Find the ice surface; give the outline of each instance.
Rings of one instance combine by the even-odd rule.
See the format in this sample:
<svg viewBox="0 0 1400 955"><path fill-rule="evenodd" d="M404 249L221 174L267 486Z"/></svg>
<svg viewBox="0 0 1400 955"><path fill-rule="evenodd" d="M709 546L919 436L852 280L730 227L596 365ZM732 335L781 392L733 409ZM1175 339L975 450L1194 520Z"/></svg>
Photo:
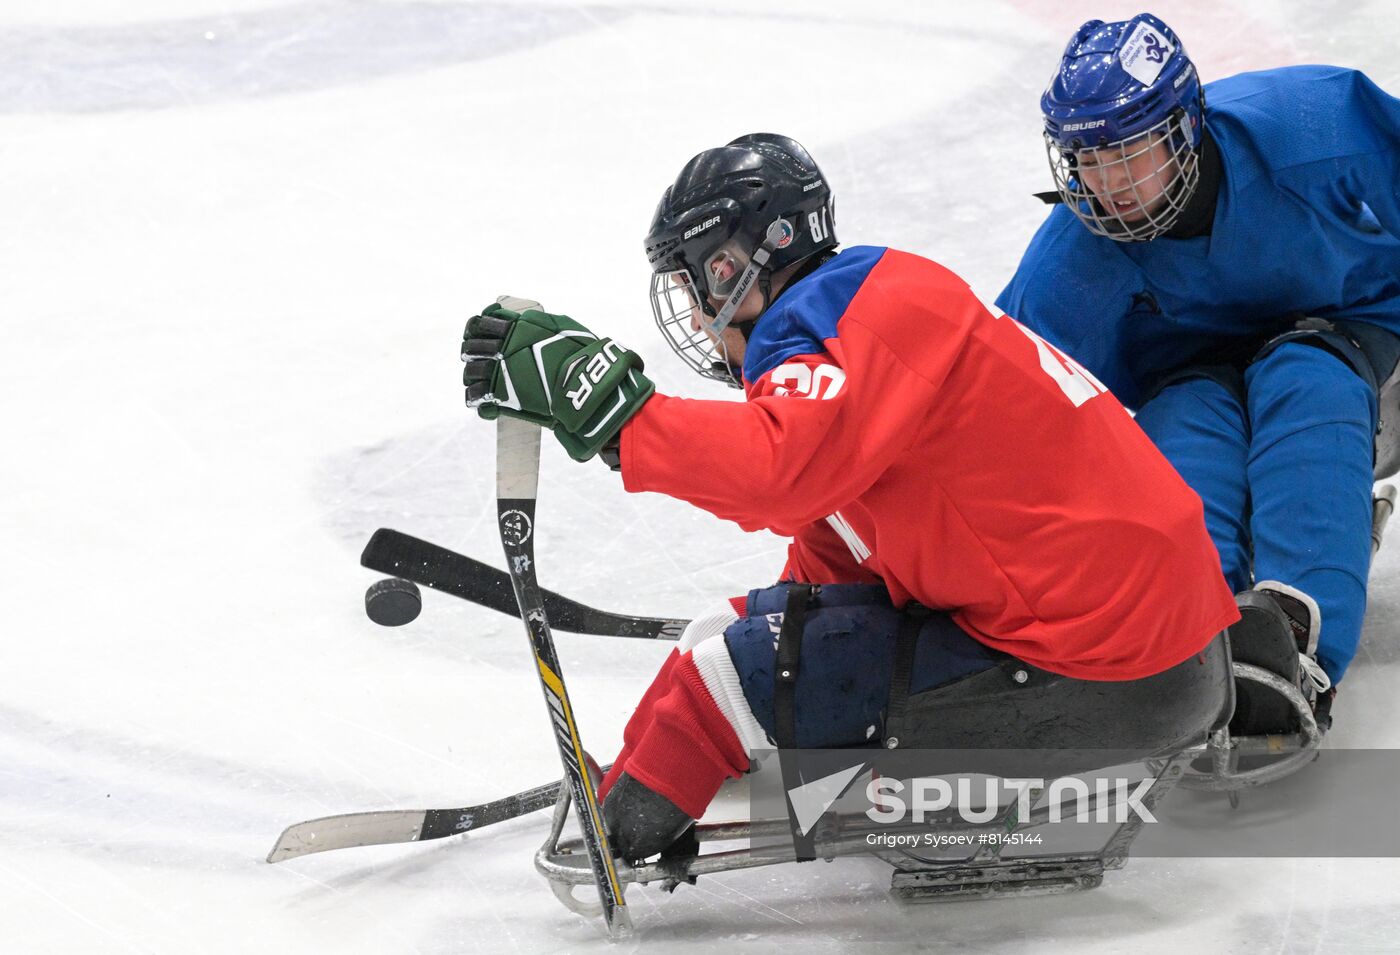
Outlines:
<svg viewBox="0 0 1400 955"><path fill-rule="evenodd" d="M994 296L1044 211L1028 194L1047 188L1035 101L1067 36L1082 19L1138 13L1123 3L858 4L794 0L718 11L687 3L220 2L216 0L72 0L0 10L0 239L5 466L0 471L5 618L0 667L0 949L16 952L408 952L604 950L601 928L560 908L531 866L544 815L435 845L359 849L271 866L261 860L284 824L325 813L481 802L550 779L559 769L518 623L430 593L417 623L389 632L364 618L358 550L375 526L391 525L494 561L491 431L461 409L456 341L464 318L503 291L536 297L638 347L664 391L721 398L672 359L650 325L640 236L662 187L691 153L754 128L788 132L812 148L838 192L842 237L924 251ZM633 889L638 948L860 951L1386 950L1398 947L1400 863L1390 860L1142 860L1080 897L903 909L886 899L887 867L858 860L728 874L671 895ZM783 547L657 496L627 496L604 468L572 464L551 444L544 457L539 552L544 583L604 607L680 616L773 578ZM1352 64L1400 91L1394 10L1386 3L1178 3L1157 10L1183 34L1205 77L1295 61ZM1338 707L1337 744L1396 747L1400 546L1378 559L1365 641ZM605 758L666 646L561 635L561 653L587 742ZM1218 825L1258 822L1266 811L1247 802Z"/></svg>

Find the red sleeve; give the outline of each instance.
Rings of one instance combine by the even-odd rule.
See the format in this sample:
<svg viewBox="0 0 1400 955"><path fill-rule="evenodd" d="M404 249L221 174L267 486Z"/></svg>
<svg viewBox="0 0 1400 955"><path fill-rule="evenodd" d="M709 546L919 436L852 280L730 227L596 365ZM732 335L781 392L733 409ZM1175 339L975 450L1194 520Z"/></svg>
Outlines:
<svg viewBox="0 0 1400 955"><path fill-rule="evenodd" d="M838 327L838 338L827 340L828 355L793 358L752 385L748 402L688 400L656 394L622 430L621 457L624 485L628 491L654 491L678 497L749 530L768 528L788 537L862 494L931 423L934 396L957 355L960 342L934 332L921 307L905 307L894 321L881 320L878 332L859 315L873 307L892 312L875 294L854 299ZM830 377L811 396L774 381L795 363L831 365L845 378L837 388Z"/></svg>

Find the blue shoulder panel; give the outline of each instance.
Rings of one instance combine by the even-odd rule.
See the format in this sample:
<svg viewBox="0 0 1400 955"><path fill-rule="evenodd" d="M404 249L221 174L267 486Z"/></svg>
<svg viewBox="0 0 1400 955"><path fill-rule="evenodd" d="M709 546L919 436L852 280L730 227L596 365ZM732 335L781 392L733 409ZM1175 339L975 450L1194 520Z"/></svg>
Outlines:
<svg viewBox="0 0 1400 955"><path fill-rule="evenodd" d="M1243 135L1254 147L1263 165L1272 173L1308 163L1342 160L1354 155L1391 149L1391 139L1381 131L1394 131L1397 103L1356 70L1327 66L1298 66L1241 74L1206 84L1207 127L1223 126L1217 140L1223 149L1232 144L1225 141ZM1305 135L1299 135L1300 122L1304 122ZM1248 180L1233 185L1238 188L1248 184Z"/></svg>
<svg viewBox="0 0 1400 955"><path fill-rule="evenodd" d="M886 252L884 247L856 246L843 251L784 291L777 300L760 318L747 346L743 374L746 381L755 381L793 356L825 351L824 341L836 337L838 322L874 267Z"/></svg>

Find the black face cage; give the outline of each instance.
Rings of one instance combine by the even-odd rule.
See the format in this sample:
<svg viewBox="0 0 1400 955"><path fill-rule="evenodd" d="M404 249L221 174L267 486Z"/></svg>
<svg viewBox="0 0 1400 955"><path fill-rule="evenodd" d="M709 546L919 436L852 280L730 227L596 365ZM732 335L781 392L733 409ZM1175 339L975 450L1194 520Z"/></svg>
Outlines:
<svg viewBox="0 0 1400 955"><path fill-rule="evenodd" d="M1199 182L1199 149L1191 144L1186 111L1180 109L1144 133L1122 143L1068 150L1059 145L1048 132L1044 134L1049 162L1057 189L1066 205L1092 233L1122 242L1146 241L1164 234L1176 223ZM1164 159L1144 169L1144 158L1161 146L1167 147Z"/></svg>

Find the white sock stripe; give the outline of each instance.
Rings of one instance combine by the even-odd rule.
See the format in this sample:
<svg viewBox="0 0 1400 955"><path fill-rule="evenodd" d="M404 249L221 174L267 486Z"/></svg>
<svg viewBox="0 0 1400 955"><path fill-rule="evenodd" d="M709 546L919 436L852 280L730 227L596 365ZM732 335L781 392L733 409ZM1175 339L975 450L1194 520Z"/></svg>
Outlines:
<svg viewBox="0 0 1400 955"><path fill-rule="evenodd" d="M733 729L745 750L766 749L772 745L754 716L743 694L738 675L722 636L714 636L699 643L692 651L693 661L710 695Z"/></svg>
<svg viewBox="0 0 1400 955"><path fill-rule="evenodd" d="M727 627L739 619L731 604L727 600L712 611L695 618L685 627L678 642L679 652L685 652L692 649L702 641L709 638L723 633Z"/></svg>

